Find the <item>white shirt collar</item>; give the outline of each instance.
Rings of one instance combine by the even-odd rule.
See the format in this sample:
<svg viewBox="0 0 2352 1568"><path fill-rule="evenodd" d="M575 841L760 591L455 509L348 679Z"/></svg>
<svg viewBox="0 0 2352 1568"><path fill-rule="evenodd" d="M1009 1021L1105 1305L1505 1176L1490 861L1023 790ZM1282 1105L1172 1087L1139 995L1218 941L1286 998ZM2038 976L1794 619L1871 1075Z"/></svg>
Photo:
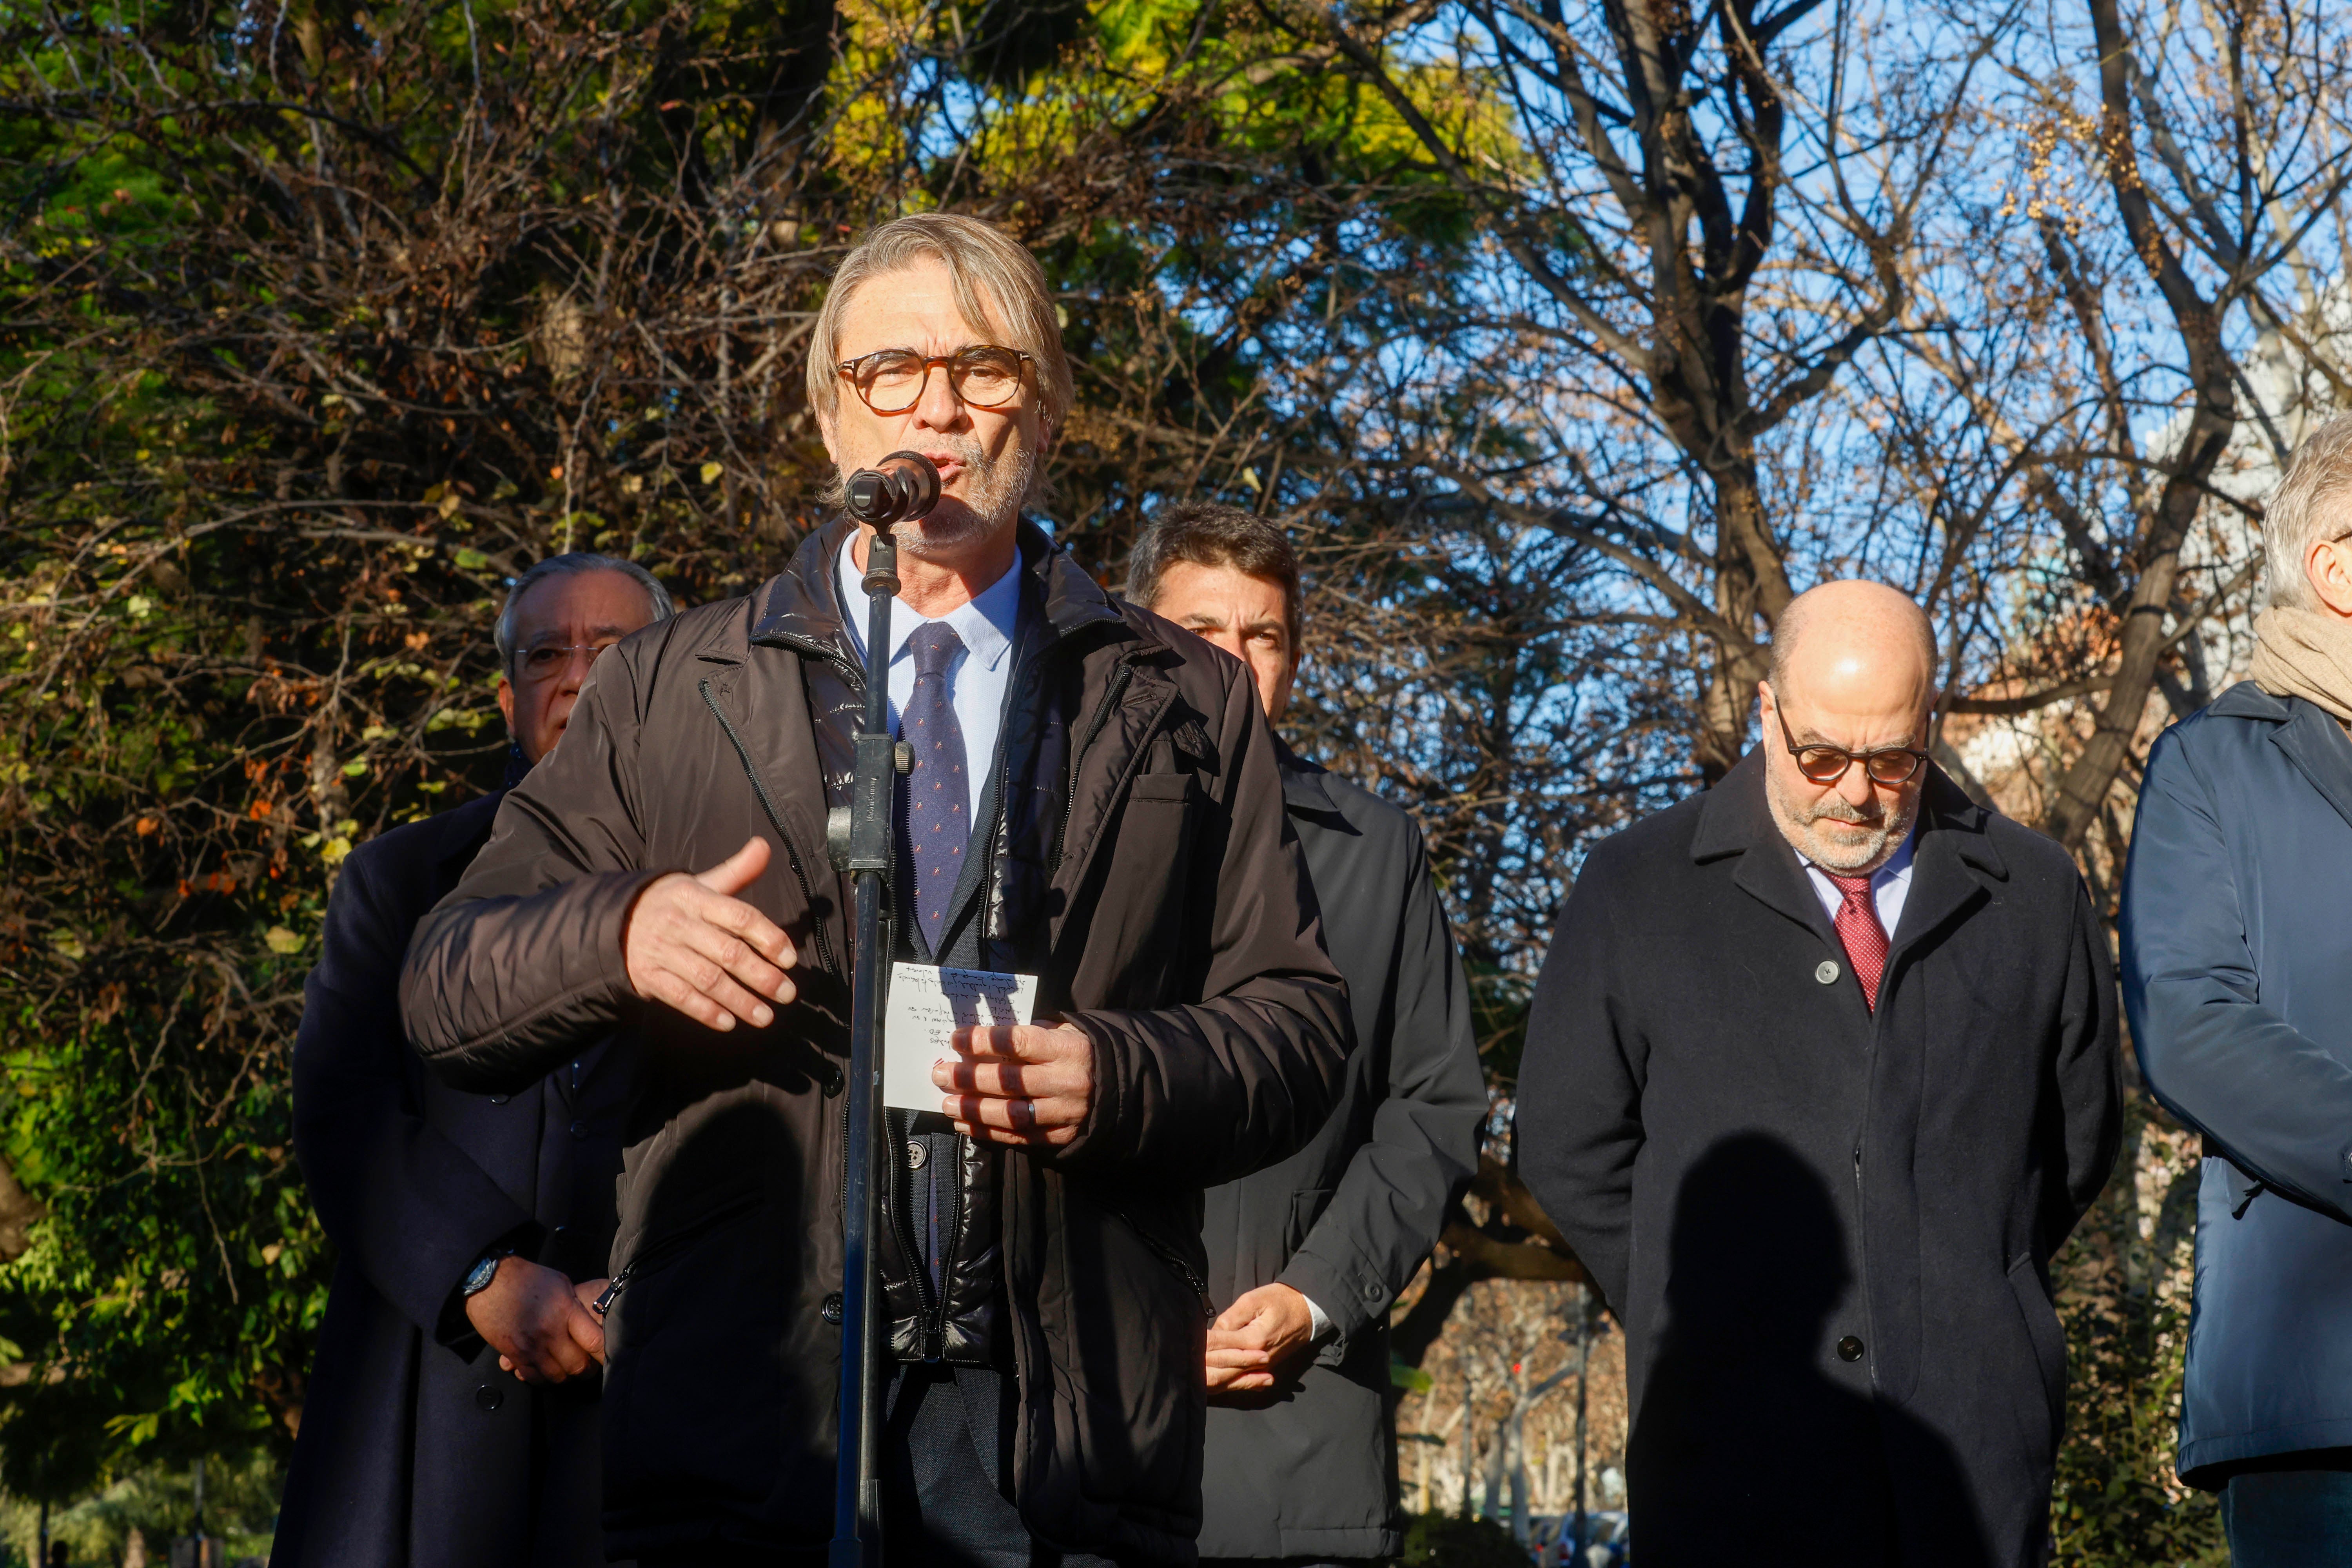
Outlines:
<svg viewBox="0 0 2352 1568"><path fill-rule="evenodd" d="M915 629L929 621L944 622L955 630L972 663L990 670L995 670L1010 650L1019 612L1021 561L1017 551L1013 563L999 579L971 600L938 617L923 617L900 600L896 602L891 620L893 663L901 656ZM836 556L836 576L853 649L862 656L868 599L855 558L854 533L845 539Z"/></svg>

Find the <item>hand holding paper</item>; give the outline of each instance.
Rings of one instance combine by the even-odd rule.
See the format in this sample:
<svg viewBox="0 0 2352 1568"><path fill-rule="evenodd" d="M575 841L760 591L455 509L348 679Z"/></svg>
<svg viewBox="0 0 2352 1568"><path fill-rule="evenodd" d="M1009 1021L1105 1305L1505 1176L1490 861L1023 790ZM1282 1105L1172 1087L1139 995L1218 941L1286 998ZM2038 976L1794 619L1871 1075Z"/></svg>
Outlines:
<svg viewBox="0 0 2352 1568"><path fill-rule="evenodd" d="M1092 1090L1092 1045L1087 1035L1070 1026L1032 1025L1037 983L1034 976L901 963L894 964L885 1017L884 1100L891 1108L946 1114L962 1135L1013 1146L1055 1146L1071 1142L1086 1113Z"/></svg>
<svg viewBox="0 0 2352 1568"><path fill-rule="evenodd" d="M1092 1045L1088 1036L1070 1026L1001 1025L958 1029L952 1038L957 1058L937 1062L931 1071L935 1085L951 1093L941 1110L956 1121L956 1131L984 1141L1018 1146L1057 1146L1072 1141L1087 1110L1092 1090Z"/></svg>

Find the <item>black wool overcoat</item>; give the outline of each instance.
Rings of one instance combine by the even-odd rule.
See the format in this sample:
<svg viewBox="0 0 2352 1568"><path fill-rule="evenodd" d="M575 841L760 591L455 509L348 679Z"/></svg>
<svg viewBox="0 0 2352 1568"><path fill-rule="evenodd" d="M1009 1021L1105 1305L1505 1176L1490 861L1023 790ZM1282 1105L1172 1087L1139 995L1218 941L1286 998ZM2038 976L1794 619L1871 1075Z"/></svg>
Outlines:
<svg viewBox="0 0 2352 1568"><path fill-rule="evenodd" d="M604 1563L597 1375L532 1388L504 1371L463 1315L457 1289L474 1262L495 1243L582 1279L603 1275L611 1239L627 1072L600 1047L513 1094L477 1095L452 1089L426 1072L401 1030L395 987L414 925L457 881L487 838L502 795L491 795L379 837L352 853L331 897L320 961L310 977L294 1057L295 1140L307 1186L339 1255L272 1552L273 1568L582 1568Z"/></svg>
<svg viewBox="0 0 2352 1568"><path fill-rule="evenodd" d="M1769 811L1760 754L1751 754L1714 790L1654 816L1594 848L1564 910L1538 988L1520 1081L1517 1153L1529 1184L1594 1276L1626 1331L1633 1405L1628 1501L1643 1568L1782 1563L2020 1565L2042 1562L2065 1379L2065 1346L2048 1283L2049 1260L2104 1184L2120 1140L2116 992L2107 942L2070 858L2053 841L1972 803L1938 771L1926 781L1911 881L1873 1015L1821 900Z"/></svg>

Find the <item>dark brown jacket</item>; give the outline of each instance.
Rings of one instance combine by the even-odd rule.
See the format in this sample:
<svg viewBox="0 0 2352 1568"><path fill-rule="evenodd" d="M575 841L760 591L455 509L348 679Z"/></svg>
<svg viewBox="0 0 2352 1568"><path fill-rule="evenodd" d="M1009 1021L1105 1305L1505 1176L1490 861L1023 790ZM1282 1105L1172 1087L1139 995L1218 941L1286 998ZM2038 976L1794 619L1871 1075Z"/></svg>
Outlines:
<svg viewBox="0 0 2352 1568"><path fill-rule="evenodd" d="M824 779L806 676L844 526L835 524L753 597L704 607L633 637L599 661L561 746L508 798L491 841L455 893L420 928L403 981L410 1037L450 1082L492 1089L537 1078L577 1040L615 1028L640 1057L646 1089L628 1135L613 1266L634 1272L608 1325L606 1526L616 1554L675 1552L709 1541L808 1548L829 1537L839 1333L824 1308L840 1285L848 886L824 858ZM1243 667L1155 617L1114 600L1026 523L1022 553L1043 635L1027 640L1015 685L1038 691L1068 739L1066 767L1025 783L1059 798L1034 930L1002 933L1041 975L1039 1010L1060 1012L1095 1042L1095 1102L1075 1142L1054 1154L1000 1160L998 1210L1018 1398L1013 1490L1032 1531L1057 1546L1152 1562L1190 1563L1199 1519L1203 1414L1201 1190L1284 1157L1311 1136L1331 1102L1351 1029L1286 815L1271 738ZM758 835L777 852L746 897L792 933L801 951L800 999L768 1030L717 1034L630 998L620 943L630 902L656 875L712 866Z"/></svg>

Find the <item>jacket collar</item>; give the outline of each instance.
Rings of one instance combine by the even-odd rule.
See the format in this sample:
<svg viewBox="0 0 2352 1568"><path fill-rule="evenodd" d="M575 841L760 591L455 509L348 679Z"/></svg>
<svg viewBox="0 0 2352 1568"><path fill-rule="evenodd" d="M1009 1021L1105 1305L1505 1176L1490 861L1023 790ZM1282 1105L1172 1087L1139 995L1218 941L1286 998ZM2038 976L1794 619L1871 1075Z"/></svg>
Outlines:
<svg viewBox="0 0 2352 1568"><path fill-rule="evenodd" d="M1277 733L1274 736L1276 760L1283 783L1286 809L1297 811L1337 816L1341 815L1325 782L1328 770L1296 754Z"/></svg>
<svg viewBox="0 0 2352 1568"><path fill-rule="evenodd" d="M815 652L850 668L857 664L834 583L834 564L837 552L858 525L844 516L813 532L802 543L784 570L764 585L755 601L758 608L749 639L755 646L791 646ZM1017 524L1020 558L1041 606L1045 633L1038 644L1050 644L1093 627L1129 629L1114 599L1055 542L1024 517Z"/></svg>
<svg viewBox="0 0 2352 1568"><path fill-rule="evenodd" d="M2352 740L2333 716L2315 704L2299 697L2286 700L2293 710L2291 718L2273 731L2271 741L2284 752L2318 793L2348 822L2352 824Z"/></svg>
<svg viewBox="0 0 2352 1568"><path fill-rule="evenodd" d="M1694 862L1703 863L1734 855L1743 858L1734 879L1744 890L1785 915L1834 941L1834 931L1797 855L1772 817L1765 789L1765 763L1761 752L1752 752L1704 798L1690 852ZM1982 885L1975 872L2000 882L2008 879L2006 865L1987 831L1994 814L1971 801L1941 770L1930 763L1915 837L1913 879L1894 946L1899 950L1938 926L1977 894Z"/></svg>
<svg viewBox="0 0 2352 1568"><path fill-rule="evenodd" d="M2295 700L2277 697L2264 691L2253 680L2244 680L2229 687L2207 710L2217 716L2264 720L2285 723L2294 717Z"/></svg>
<svg viewBox="0 0 2352 1568"><path fill-rule="evenodd" d="M2352 741L2330 713L2302 698L2276 696L2263 690L2252 679L2231 686L2205 710L2212 715L2269 722L2274 726L2269 738L2347 821L2352 824Z"/></svg>

